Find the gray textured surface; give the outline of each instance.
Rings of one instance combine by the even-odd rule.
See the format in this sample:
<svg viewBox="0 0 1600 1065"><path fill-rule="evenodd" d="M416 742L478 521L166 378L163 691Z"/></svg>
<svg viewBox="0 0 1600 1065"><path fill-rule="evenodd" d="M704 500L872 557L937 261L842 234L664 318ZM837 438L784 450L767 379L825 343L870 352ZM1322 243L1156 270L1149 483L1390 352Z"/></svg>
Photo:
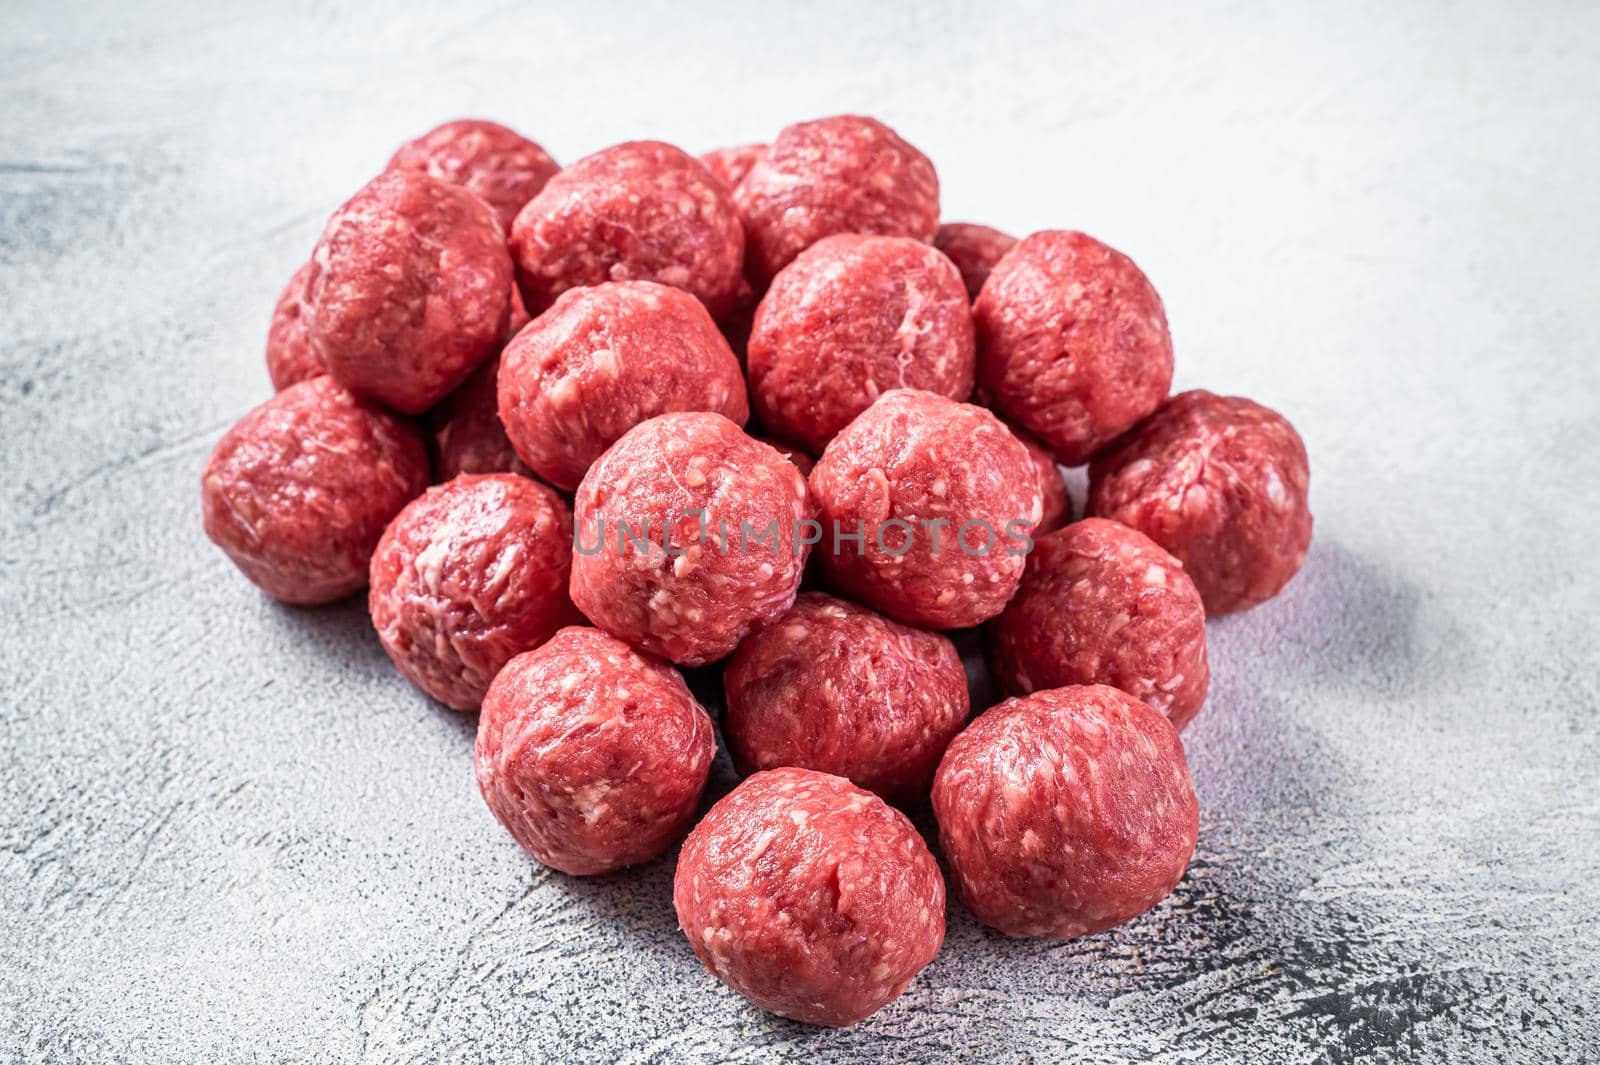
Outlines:
<svg viewBox="0 0 1600 1065"><path fill-rule="evenodd" d="M273 12L9 1L0 12L0 611L0 1059L114 1061L940 1060L949 1056L1116 1061L1578 1060L1600 1058L1600 966L1593 936L1600 862L1594 537L1600 524L1600 165L1600 8L1586 6L1350 3L1318 16L1222 2L1141 15L1051 5L1000 16L938 2L866 19L846 4L766 17L691 4L530 10L531 5L292 6ZM1279 602L1212 626L1215 690L1187 738L1204 812L1195 866L1170 901L1124 930L1065 945L1003 941L954 908L946 950L902 1000L852 1032L815 1032L760 1015L702 973L673 926L669 859L632 875L576 884L533 867L485 813L468 771L472 723L425 701L391 671L356 604L305 613L264 602L199 534L196 473L216 435L269 390L259 355L271 302L335 205L405 137L456 113L484 113L522 126L564 160L632 135L664 136L696 149L763 137L787 120L848 109L878 112L936 159L950 214L1013 228L1078 225L1131 252L1166 295L1184 385L1247 392L1286 411L1312 452L1318 538L1304 573Z"/></svg>

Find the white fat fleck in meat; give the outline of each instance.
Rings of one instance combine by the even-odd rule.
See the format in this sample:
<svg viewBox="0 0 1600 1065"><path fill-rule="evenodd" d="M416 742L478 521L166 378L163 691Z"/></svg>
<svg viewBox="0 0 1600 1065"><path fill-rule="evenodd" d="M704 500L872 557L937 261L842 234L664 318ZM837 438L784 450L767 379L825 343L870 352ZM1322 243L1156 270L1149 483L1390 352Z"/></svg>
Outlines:
<svg viewBox="0 0 1600 1065"><path fill-rule="evenodd" d="M447 533L448 529L441 528L425 547L415 557L413 565L420 581L435 596L440 595L445 570L451 561L452 545Z"/></svg>
<svg viewBox="0 0 1600 1065"><path fill-rule="evenodd" d="M604 800L612 789L612 785L606 781L596 781L574 791L570 798L573 806L586 823L593 824L607 813L607 806Z"/></svg>
<svg viewBox="0 0 1600 1065"><path fill-rule="evenodd" d="M609 348L600 348L592 352L591 359L591 365L594 372L599 375L610 377L620 376L622 369L622 359L618 352Z"/></svg>

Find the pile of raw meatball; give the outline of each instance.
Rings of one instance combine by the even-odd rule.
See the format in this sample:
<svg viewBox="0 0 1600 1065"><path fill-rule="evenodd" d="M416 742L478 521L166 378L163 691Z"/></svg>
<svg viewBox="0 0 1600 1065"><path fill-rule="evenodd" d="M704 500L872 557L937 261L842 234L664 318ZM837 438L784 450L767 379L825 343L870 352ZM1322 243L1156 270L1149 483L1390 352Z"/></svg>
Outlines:
<svg viewBox="0 0 1600 1065"><path fill-rule="evenodd" d="M493 122L452 121L399 148L383 172L340 207L277 303L265 354L276 393L222 436L202 473L204 530L252 582L286 604L325 604L367 588L371 623L400 673L448 708L479 713L475 778L490 811L534 859L572 876L599 875L660 857L681 840L673 897L687 943L712 974L763 1009L818 1025L851 1025L895 999L941 949L947 876L975 918L1007 935L1065 939L1104 930L1149 910L1179 882L1197 841L1197 805L1178 732L1200 711L1208 687L1205 620L1272 598L1300 568L1311 538L1306 450L1283 416L1248 399L1195 390L1169 397L1174 355L1161 299L1132 259L1082 232L1046 229L1019 240L978 224L940 223L939 183L930 160L878 120L847 115L794 124L765 144L692 155L661 141L625 142L560 168L539 145ZM979 627L1003 701L973 716L963 661L947 632ZM697 820L719 729L742 782ZM716 727L678 670L719 664L725 704ZM1075 521L1060 467L1088 464L1087 516ZM945 870L906 815L931 803Z"/></svg>

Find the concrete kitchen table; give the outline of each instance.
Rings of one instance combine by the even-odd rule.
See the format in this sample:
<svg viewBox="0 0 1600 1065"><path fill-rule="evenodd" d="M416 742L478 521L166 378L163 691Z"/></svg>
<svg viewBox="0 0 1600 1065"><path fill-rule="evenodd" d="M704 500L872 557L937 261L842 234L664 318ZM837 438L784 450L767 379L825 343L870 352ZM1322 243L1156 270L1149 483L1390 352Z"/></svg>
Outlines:
<svg viewBox="0 0 1600 1065"><path fill-rule="evenodd" d="M0 450L0 1061L125 1062L897 1061L1542 1062L1599 1058L1600 622L1595 548L1600 523L1600 7L1575 3L1344 3L1324 12L1209 0L1139 13L1125 5L609 4L130 4L9 0L0 16ZM882 116L939 165L946 215L1008 228L1081 227L1133 255L1164 295L1176 342L1179 385L1250 394L1294 419L1312 454L1316 540L1304 570L1279 600L1210 625L1215 685L1186 741L1202 807L1199 852L1174 896L1125 928L1066 944L1005 940L952 906L944 951L899 1001L851 1031L811 1029L763 1015L704 974L674 924L671 856L630 874L579 882L537 867L490 818L469 771L474 719L434 705L393 672L357 602L299 611L263 599L200 534L197 473L219 433L270 392L260 353L272 303L333 209L407 137L463 113L518 126L565 161L627 138L662 137L695 150L767 138L785 122L847 110Z"/></svg>

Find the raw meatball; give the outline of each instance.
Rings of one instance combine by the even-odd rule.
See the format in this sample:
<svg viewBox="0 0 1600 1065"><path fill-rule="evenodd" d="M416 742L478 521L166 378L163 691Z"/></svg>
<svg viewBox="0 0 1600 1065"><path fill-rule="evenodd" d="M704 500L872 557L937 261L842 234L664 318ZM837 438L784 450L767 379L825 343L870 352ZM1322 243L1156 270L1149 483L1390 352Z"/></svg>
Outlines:
<svg viewBox="0 0 1600 1065"><path fill-rule="evenodd" d="M485 362L460 387L429 413L433 450L434 478L442 483L464 473L515 473L531 477L531 472L516 455L499 417L497 402L497 380L502 359L497 356Z"/></svg>
<svg viewBox="0 0 1600 1065"><path fill-rule="evenodd" d="M793 604L808 552L800 524L813 516L805 481L796 467L775 450L752 439L722 415L706 412L662 414L629 430L590 469L576 493L576 536L571 588L573 601L595 624L645 650L685 665L703 665L728 655L754 626L783 614Z"/></svg>
<svg viewBox="0 0 1600 1065"><path fill-rule="evenodd" d="M1065 479L1053 455L1033 436L1014 426L1007 426L1027 450L1033 463L1041 492L1042 510L1040 520L1035 529L1035 535L1041 536L1065 525L1070 518L1071 502Z"/></svg>
<svg viewBox="0 0 1600 1065"><path fill-rule="evenodd" d="M931 628L969 627L997 615L1016 589L1022 574L1030 533L1041 516L1042 501L1033 463L1022 444L989 411L924 391L894 389L860 415L831 442L810 475L810 486L821 510L823 564L832 585L902 621ZM862 543L843 539L861 533Z"/></svg>
<svg viewBox="0 0 1600 1065"><path fill-rule="evenodd" d="M717 149L704 153L698 157L701 164L729 190L735 188L754 164L767 150L767 144L748 144Z"/></svg>
<svg viewBox="0 0 1600 1065"><path fill-rule="evenodd" d="M566 505L551 489L523 477L504 473L460 476L412 501L391 523L373 555L370 570L369 610L381 643L400 671L423 691L456 710L477 710L494 676L514 656L538 646L561 627L581 621L566 595L571 555L571 515Z"/></svg>
<svg viewBox="0 0 1600 1065"><path fill-rule="evenodd" d="M792 765L843 776L895 803L926 799L933 772L947 744L962 727L969 710L966 676L957 648L943 636L902 625L866 609L821 593L803 593L786 616L757 630L743 642L724 670L725 709L721 724L733 758L741 773Z"/></svg>
<svg viewBox="0 0 1600 1065"><path fill-rule="evenodd" d="M1300 569L1311 541L1313 521L1308 505L1309 471L1306 449L1292 425L1277 412L1244 398L1219 396L1201 389L1177 395L1090 470L1090 512L1137 528L1178 558L1198 588L1209 615L1219 615L1250 608L1275 596Z"/></svg>
<svg viewBox="0 0 1600 1065"><path fill-rule="evenodd" d="M410 423L351 395L326 375L288 387L244 416L215 446L201 475L203 524L208 535L263 592L286 603L305 605L332 602L354 593L366 584L370 557L390 519L427 486L428 464L422 437Z"/></svg>
<svg viewBox="0 0 1600 1065"><path fill-rule="evenodd" d="M448 122L401 146L389 161L388 169L412 169L467 189L479 196L494 212L504 232L508 232L518 212L561 169L541 146L502 125L482 120L464 119Z"/></svg>
<svg viewBox="0 0 1600 1065"><path fill-rule="evenodd" d="M939 224L939 185L932 163L891 129L873 118L843 115L792 125L782 130L765 154L755 161L733 192L746 232L746 271L758 288L763 287L800 252L822 238L843 232L903 236L929 243Z"/></svg>
<svg viewBox="0 0 1600 1065"><path fill-rule="evenodd" d="M937 954L945 936L945 888L939 868L920 835L901 813L840 777L804 769L784 768L754 774L715 805L686 839L677 864L673 896L680 926L707 971L762 1009L815 1025L844 1026L859 1022L896 998Z"/></svg>
<svg viewBox="0 0 1600 1065"><path fill-rule="evenodd" d="M973 307L978 339L977 386L995 410L1041 439L1065 466L1081 465L1158 406L1169 392L1173 371L1173 353L1163 305L1154 288L1130 259L1080 232L1044 231L1026 237L995 265Z"/></svg>
<svg viewBox="0 0 1600 1065"><path fill-rule="evenodd" d="M1183 729L1203 705L1209 681L1204 608L1197 589L1178 561L1142 533L1116 522L1091 517L1036 541L1019 589L990 632L994 672L1009 695L1079 684L1106 684L1122 690L1168 716L1175 728Z"/></svg>
<svg viewBox="0 0 1600 1065"><path fill-rule="evenodd" d="M818 453L851 420L890 388L916 388L963 400L971 394L974 377L974 337L968 301L959 273L947 258L931 246L909 238L841 234L814 243L778 274L758 309L748 346L748 370L752 400L763 428Z"/></svg>
<svg viewBox="0 0 1600 1065"><path fill-rule="evenodd" d="M934 239L935 246L953 261L960 272L971 300L975 300L994 266L1017 242L1016 238L996 229L983 225L957 222L940 225Z"/></svg>
<svg viewBox="0 0 1600 1065"><path fill-rule="evenodd" d="M423 412L443 399L502 344L508 319L511 264L500 229L488 207L472 193L411 170L391 170L374 179L333 215L314 253L305 315L312 342L334 376L352 391L411 415Z"/></svg>
<svg viewBox="0 0 1600 1065"><path fill-rule="evenodd" d="M1198 811L1181 742L1169 720L1124 692L1104 685L1057 688L1006 701L981 715L951 743L937 771L932 797L943 851L961 899L979 920L1009 935L1065 939L1101 931L1143 913L1168 894L1183 875L1197 842Z"/></svg>
<svg viewBox="0 0 1600 1065"><path fill-rule="evenodd" d="M306 329L303 313L307 279L310 275L311 263L307 262L296 271L282 292L275 306L269 330L265 356L269 375L275 391L281 391L291 385L327 373L327 368L313 347Z"/></svg>
<svg viewBox="0 0 1600 1065"><path fill-rule="evenodd" d="M654 281L684 289L701 300L715 316L731 309L740 285L744 235L726 188L691 156L661 141L627 142L587 157L560 172L518 215L511 230L511 247L516 260L518 278L528 310L536 316L567 289L610 281Z"/></svg>
<svg viewBox="0 0 1600 1065"><path fill-rule="evenodd" d="M685 291L649 281L608 283L564 292L553 306L514 338L504 352L498 388L500 416L517 454L540 476L565 490L575 488L594 461L624 432L646 419L668 412L701 410L718 412L742 426L750 414L744 381L734 355L704 306Z"/></svg>
<svg viewBox="0 0 1600 1065"><path fill-rule="evenodd" d="M715 751L712 722L674 669L593 628L568 627L536 649L514 657L496 677L483 702L473 762L480 792L493 814L527 852L542 863L572 875L594 875L649 861L667 851L695 814Z"/></svg>

